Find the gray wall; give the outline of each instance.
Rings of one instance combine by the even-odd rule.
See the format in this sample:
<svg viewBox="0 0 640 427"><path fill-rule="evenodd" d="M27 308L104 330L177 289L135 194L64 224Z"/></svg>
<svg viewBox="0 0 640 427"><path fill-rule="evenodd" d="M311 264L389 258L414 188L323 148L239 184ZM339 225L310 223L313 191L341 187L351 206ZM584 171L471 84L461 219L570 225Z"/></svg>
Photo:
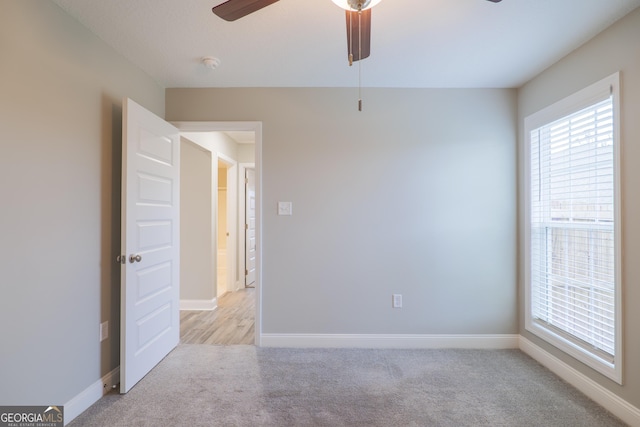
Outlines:
<svg viewBox="0 0 640 427"><path fill-rule="evenodd" d="M624 336L623 386L618 385L558 351L524 330L524 300L520 299L520 333L527 338L609 389L637 407L640 407L640 336L637 331L640 320L640 312L635 308L640 302L640 288L636 285L640 274L640 225L636 219L640 216L640 192L636 191L640 179L640 169L637 165L640 161L640 66L640 8L636 10L535 78L519 90L518 104L519 116L518 124L522 124L525 117L617 71L621 71L621 142L622 156L621 171L623 234L623 274L624 316L623 320ZM520 288L524 296L523 267L520 272ZM524 199L520 197L520 211L524 212ZM524 137L522 127L519 133L521 146Z"/></svg>
<svg viewBox="0 0 640 427"><path fill-rule="evenodd" d="M212 228L213 221L212 203L212 164L211 153L190 141L181 138L181 168L180 185L181 189L180 206L180 299L191 300L211 300L216 297L215 283L213 273L214 264L213 259L214 255L212 239L214 235Z"/></svg>
<svg viewBox="0 0 640 427"><path fill-rule="evenodd" d="M164 115L164 90L49 1L0 1L0 128L2 132L0 162L0 273L0 370L0 404L64 404L119 365L119 269L114 261L120 246L120 200L121 98L128 96L160 116ZM110 325L110 338L102 343L98 342L99 323L107 320Z"/></svg>
<svg viewBox="0 0 640 427"><path fill-rule="evenodd" d="M357 89L168 89L166 93L166 114L169 121L234 120L263 121L263 331L267 333L480 334L507 334L517 332L516 296L516 90L442 90L364 89L364 112L356 110ZM293 217L276 216L276 201L293 201ZM404 309L391 309L391 293L404 294Z"/></svg>

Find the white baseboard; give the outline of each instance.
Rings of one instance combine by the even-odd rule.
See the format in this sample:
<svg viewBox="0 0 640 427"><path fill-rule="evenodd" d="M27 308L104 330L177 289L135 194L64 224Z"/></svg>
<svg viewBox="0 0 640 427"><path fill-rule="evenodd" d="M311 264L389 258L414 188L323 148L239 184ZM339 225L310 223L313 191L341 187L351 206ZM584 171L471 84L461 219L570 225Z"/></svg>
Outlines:
<svg viewBox="0 0 640 427"><path fill-rule="evenodd" d="M519 345L519 335L428 335L394 334L385 335L375 334L261 334L260 339L260 345L264 347L328 348L405 348L409 349L422 348L436 349L441 348L490 349L516 349Z"/></svg>
<svg viewBox="0 0 640 427"><path fill-rule="evenodd" d="M594 401L631 426L640 426L640 409L631 404L564 362L533 343L524 337L520 336L520 349L551 371L570 384Z"/></svg>
<svg viewBox="0 0 640 427"><path fill-rule="evenodd" d="M213 298L212 300L180 300L180 310L185 310L212 311L217 308L217 298Z"/></svg>
<svg viewBox="0 0 640 427"><path fill-rule="evenodd" d="M99 380L92 384L83 391L64 404L64 424L66 425L87 409L105 395L112 390L113 386L118 384L120 381L120 368L117 367Z"/></svg>

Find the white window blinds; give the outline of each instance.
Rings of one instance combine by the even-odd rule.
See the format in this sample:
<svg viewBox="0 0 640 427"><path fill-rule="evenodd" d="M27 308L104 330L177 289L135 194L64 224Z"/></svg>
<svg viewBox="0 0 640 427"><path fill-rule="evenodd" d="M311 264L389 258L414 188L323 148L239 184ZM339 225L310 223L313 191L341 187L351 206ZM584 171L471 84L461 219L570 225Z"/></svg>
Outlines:
<svg viewBox="0 0 640 427"><path fill-rule="evenodd" d="M538 120L536 126L527 126L529 149L529 245L528 322L567 342L574 348L579 348L612 366L616 360L618 279L616 256L616 202L616 124L614 118L614 99L609 90L591 97L586 106L554 120Z"/></svg>
<svg viewBox="0 0 640 427"><path fill-rule="evenodd" d="M614 355L615 285L614 234L614 192L612 103L610 97L581 111L532 131L531 138L531 219L533 316L610 355Z"/></svg>

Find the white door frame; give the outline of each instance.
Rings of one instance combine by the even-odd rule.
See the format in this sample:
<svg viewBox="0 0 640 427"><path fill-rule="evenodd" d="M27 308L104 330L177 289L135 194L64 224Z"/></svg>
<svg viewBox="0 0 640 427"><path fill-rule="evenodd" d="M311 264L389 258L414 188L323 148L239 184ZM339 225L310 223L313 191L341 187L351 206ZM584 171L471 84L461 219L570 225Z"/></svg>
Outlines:
<svg viewBox="0 0 640 427"><path fill-rule="evenodd" d="M255 169L255 163L239 163L238 176L239 187L238 198L239 203L238 214L244 218L246 210L246 185L244 184L246 175L246 169ZM246 269L246 257L244 254L246 242L246 227L242 226L239 228L240 232L238 243L243 242L239 248L242 248L242 256L238 255L239 267L239 271L243 273ZM245 286L245 279L243 275L241 283L241 287ZM244 224L244 221L241 221L240 224Z"/></svg>
<svg viewBox="0 0 640 427"><path fill-rule="evenodd" d="M227 122L205 121L180 121L176 122L170 122L182 132L214 132L237 131L253 131L255 134L255 161L256 183L256 271L255 294L256 299L255 310L255 337L254 342L256 346L261 346L262 328L262 265L261 261L262 247L262 179L261 171L262 169L262 122ZM211 156L215 158L217 163L217 156Z"/></svg>

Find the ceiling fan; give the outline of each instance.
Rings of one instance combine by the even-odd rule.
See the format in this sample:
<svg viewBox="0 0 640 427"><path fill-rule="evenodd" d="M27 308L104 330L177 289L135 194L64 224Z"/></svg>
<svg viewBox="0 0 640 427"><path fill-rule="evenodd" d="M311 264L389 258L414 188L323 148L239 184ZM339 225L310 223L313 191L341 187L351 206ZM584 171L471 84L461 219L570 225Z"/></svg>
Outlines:
<svg viewBox="0 0 640 427"><path fill-rule="evenodd" d="M352 66L354 61L358 61L366 58L370 56L371 21L371 8L379 3L382 0L331 0L336 4L346 10L347 44L349 65ZM228 0L212 8L213 13L225 20L230 21L234 21L272 4L280 0ZM360 76L359 77L359 90L358 111L362 111L362 100L360 96L361 87ZM487 0L494 3L500 2L502 0Z"/></svg>
<svg viewBox="0 0 640 427"><path fill-rule="evenodd" d="M381 1L379 0L332 0L336 4L345 9L346 13L347 41L349 60L350 65L353 61L367 58L370 54L371 22L371 8ZM272 4L280 0L229 0L212 8L213 13L225 20L230 21L234 21ZM502 0L486 0L496 3Z"/></svg>

